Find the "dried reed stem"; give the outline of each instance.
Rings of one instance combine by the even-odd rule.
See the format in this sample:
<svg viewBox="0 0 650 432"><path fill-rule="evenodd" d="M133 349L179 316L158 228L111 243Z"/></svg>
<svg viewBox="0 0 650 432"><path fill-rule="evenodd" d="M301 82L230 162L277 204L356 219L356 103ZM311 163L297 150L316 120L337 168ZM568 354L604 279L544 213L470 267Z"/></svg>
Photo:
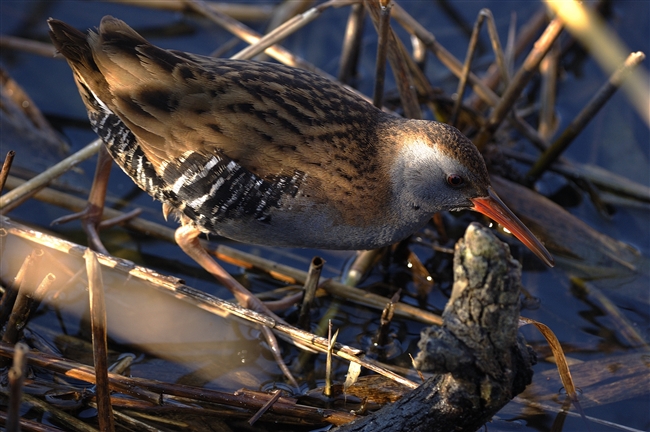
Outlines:
<svg viewBox="0 0 650 432"><path fill-rule="evenodd" d="M79 151L65 159L11 191L0 197L0 214L5 214L14 208L22 202L33 195L53 180L66 172L84 160L95 154L104 143L98 138Z"/></svg>
<svg viewBox="0 0 650 432"><path fill-rule="evenodd" d="M84 255L88 280L92 339L96 381L96 387L95 392L97 397L98 415L99 426L102 431L114 431L115 427L112 407L110 401L110 392L108 380L108 362L107 335L106 331L107 323L104 296L104 289L100 265L94 252L87 248Z"/></svg>
<svg viewBox="0 0 650 432"><path fill-rule="evenodd" d="M565 129L560 136L540 157L527 174L527 177L531 183L538 179L571 143L576 136L582 131L604 105L618 89L622 83L626 75L640 63L645 57L644 53L639 52L631 53L620 67L598 91L587 104Z"/></svg>

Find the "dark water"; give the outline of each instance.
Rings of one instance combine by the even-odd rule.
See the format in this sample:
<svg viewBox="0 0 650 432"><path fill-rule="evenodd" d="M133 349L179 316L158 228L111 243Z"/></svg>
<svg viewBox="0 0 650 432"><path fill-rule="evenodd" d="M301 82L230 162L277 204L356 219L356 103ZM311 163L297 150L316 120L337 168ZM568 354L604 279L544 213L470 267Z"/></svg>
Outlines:
<svg viewBox="0 0 650 432"><path fill-rule="evenodd" d="M257 333L183 306L171 305L134 290L109 292L109 323L112 339L172 361L141 355L131 370L133 375L231 389L244 385L255 389L281 377L269 355L260 347ZM640 261L637 271L622 273L619 277L592 281L586 287L570 279L576 269L561 266L549 271L532 264L533 258L525 256L524 286L539 303L539 308L526 310L523 314L546 324L555 332L572 360L606 370L609 358L625 363L640 351L623 336L626 322L645 340L650 339L650 288L647 260ZM233 37L206 21L182 14L101 2L1 2L0 33L47 40L45 18L51 16L83 29L96 26L106 13L125 20L155 44L207 55ZM573 162L596 165L645 185L650 185L650 134L621 91L614 96L565 154ZM44 112L53 119L75 151L95 138L88 128L71 125L69 119L85 123L85 113L66 62L3 50L0 64L20 83ZM572 414L560 426L561 388L542 337L531 328L522 329L527 339L541 354L534 381L525 395L504 408L489 430L557 430L572 431L587 430L583 421ZM224 297L229 297L174 246L117 229L102 235L111 253L184 279L187 284ZM286 48L336 76L347 9L332 10L283 43ZM618 206L609 220L601 216L585 195L581 200L570 199L568 210L600 232L637 248L646 257L650 255L650 221L647 209ZM602 423L590 422L591 431L650 430L650 373L647 369L640 379L645 379L646 392L618 395L584 411ZM561 131L607 78L595 61L572 52L575 63L564 62L556 101ZM650 1L612 2L610 24L630 50L650 53ZM464 58L468 38L435 2L409 1L400 3L458 58ZM63 344L57 334L81 334L85 300L80 294L50 308L33 322L34 328ZM504 44L512 11L516 12L518 25L525 22L543 5L536 2L491 2L462 1L451 4L470 26L481 8L491 8ZM327 262L324 277L337 277L353 254L349 252L279 250L250 246L237 246L260 256L304 269L313 255L321 255ZM334 323L343 330L337 341L362 347L378 326L378 311L344 305ZM130 200L126 208L143 207L147 218L163 224L158 204L142 193L116 168L111 177L110 198ZM30 200L9 216L15 219L44 226L67 211ZM375 35L368 21L360 66L359 88L367 94L371 93L374 67ZM408 368L407 352L415 353L420 325L395 321L394 328L402 354L394 362ZM431 82L452 94L457 81L431 56L426 69ZM65 176L67 187L89 187L95 163L82 164L83 171ZM17 149L17 164L26 167L49 162L41 151ZM55 228L60 236L85 244L77 223ZM560 193L561 181L550 175L540 185L548 194ZM254 291L262 291L275 286L261 278L249 275ZM587 384L586 371L574 375L577 385L587 392L600 386ZM482 39L487 52L476 60L477 69L491 59L487 38ZM381 285L387 279L378 271L365 284ZM440 295L433 294L430 301L437 307L445 306ZM62 310L62 321L57 321L53 311ZM432 254L424 248L416 248L426 258ZM395 276L393 283L413 287ZM619 317L606 307L609 301ZM3 279L9 265L3 262ZM152 311L140 322L145 310ZM238 275L242 270L228 266ZM395 88L390 78L387 89ZM316 369L325 361L318 359Z"/></svg>

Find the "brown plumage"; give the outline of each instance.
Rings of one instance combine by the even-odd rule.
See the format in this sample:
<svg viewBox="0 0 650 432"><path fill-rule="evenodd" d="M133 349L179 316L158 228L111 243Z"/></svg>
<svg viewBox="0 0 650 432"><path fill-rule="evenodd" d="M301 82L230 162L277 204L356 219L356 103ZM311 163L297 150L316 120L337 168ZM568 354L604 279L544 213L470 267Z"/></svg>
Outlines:
<svg viewBox="0 0 650 432"><path fill-rule="evenodd" d="M106 143L113 158L139 186L183 215L183 222L206 232L215 232L237 240L270 245L342 249L366 249L386 245L401 240L422 226L436 211L474 208L502 222L549 264L553 260L545 249L499 200L489 186L489 178L481 156L469 140L452 127L436 122L404 119L384 113L336 83L309 72L272 63L211 58L154 47L119 19L104 17L97 32L86 35L60 21L50 19L50 35L58 51L69 61L94 129Z"/></svg>

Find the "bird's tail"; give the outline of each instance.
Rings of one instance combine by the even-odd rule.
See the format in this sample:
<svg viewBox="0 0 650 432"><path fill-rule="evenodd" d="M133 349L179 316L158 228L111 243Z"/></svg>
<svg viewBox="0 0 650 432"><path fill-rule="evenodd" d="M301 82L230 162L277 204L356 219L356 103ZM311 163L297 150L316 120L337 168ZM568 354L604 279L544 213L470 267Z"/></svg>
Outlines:
<svg viewBox="0 0 650 432"><path fill-rule="evenodd" d="M50 18L48 24L50 28L49 35L57 51L65 57L71 67L76 70L80 68L91 70L98 70L93 58L92 51L88 41L88 36L66 23L56 19Z"/></svg>

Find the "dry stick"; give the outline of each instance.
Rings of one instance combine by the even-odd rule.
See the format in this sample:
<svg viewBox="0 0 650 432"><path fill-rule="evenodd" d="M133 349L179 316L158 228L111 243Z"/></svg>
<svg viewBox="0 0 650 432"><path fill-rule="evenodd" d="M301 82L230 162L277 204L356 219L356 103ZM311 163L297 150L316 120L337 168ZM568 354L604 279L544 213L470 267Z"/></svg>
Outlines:
<svg viewBox="0 0 650 432"><path fill-rule="evenodd" d="M413 78L408 67L408 56L404 56L405 50L401 48L401 43L392 29L389 29L389 33L386 39L388 46L388 58L397 86L405 117L416 119L421 119L422 115L416 92ZM365 0L365 5L371 17L376 30L379 31L381 13L383 9L376 0Z"/></svg>
<svg viewBox="0 0 650 432"><path fill-rule="evenodd" d="M27 360L26 355L29 351L28 345L19 342L15 347L15 352L13 358L13 364L11 368L8 372L9 390L9 401L7 409L7 413L6 432L20 432L20 407L22 399L24 381L25 377Z"/></svg>
<svg viewBox="0 0 650 432"><path fill-rule="evenodd" d="M398 4L394 4L392 10L392 17L410 34L418 37L433 54L456 76L461 77L463 64L440 44L436 40L435 36L427 30L416 20L411 16ZM499 97L474 74L470 73L468 79L469 83L472 87L475 93L491 106L497 105Z"/></svg>
<svg viewBox="0 0 650 432"><path fill-rule="evenodd" d="M34 299L42 298L57 278L50 272L43 280L36 289L32 293L32 287L26 287L21 284L20 288L6 327L5 333L2 338L3 342L12 344L17 342L24 328L29 321L30 317L36 310L40 302Z"/></svg>
<svg viewBox="0 0 650 432"><path fill-rule="evenodd" d="M29 420L22 418L20 420L20 426L23 432L61 432L62 429L49 426ZM0 424L6 423L7 419L6 413L0 411Z"/></svg>
<svg viewBox="0 0 650 432"><path fill-rule="evenodd" d="M323 395L327 397L331 397L332 395L331 389L332 385L332 359L333 349L337 339L338 335L338 329L333 333L333 327L331 319L328 322L328 327L327 340L328 344L326 352L326 363L325 380L325 384L323 390Z"/></svg>
<svg viewBox="0 0 650 432"><path fill-rule="evenodd" d="M174 384L140 378L135 378L109 373L108 376L111 387L114 391L133 395L133 388L153 394L164 394L166 398L171 395L230 406L250 408L261 408L272 396L264 393L244 391L235 394L198 387L194 387L178 384ZM80 363L43 353L29 352L28 357L28 363L63 374L70 377L91 383L95 383L95 374L93 368ZM346 423L354 419L352 415L339 411L317 408L313 408L296 404L294 400L281 397L272 409L278 414L300 416L312 421L324 421L336 424ZM0 355L6 357L12 357L15 351L13 346L0 343Z"/></svg>
<svg viewBox="0 0 650 432"><path fill-rule="evenodd" d="M136 357L135 355L130 353L126 353L121 355L116 363L112 364L108 369L108 371L117 374L121 374L129 368L132 364Z"/></svg>
<svg viewBox="0 0 650 432"><path fill-rule="evenodd" d="M547 56L543 60L540 65L541 83L540 100L539 124L538 129L540 136L546 139L550 139L553 134L556 123L555 108L555 103L557 87L557 81L558 65L561 51L557 40L553 45Z"/></svg>
<svg viewBox="0 0 650 432"><path fill-rule="evenodd" d="M307 346L321 352L326 352L328 344L326 339L314 335L237 305L180 283L178 278L162 276L148 269L135 265L131 262L108 256L98 254L97 258L101 264L122 271L133 277L152 282L156 288L168 293L179 299L212 313L224 316L224 312L243 319L255 324L270 328L298 344ZM82 256L87 248L34 230L19 224L5 217L0 219L5 230L10 234L41 244L46 244L51 248L68 254L72 256ZM369 369L412 388L416 387L412 382L386 369L375 361L356 357L362 353L357 349L337 343L335 354L346 360L356 362ZM243 253L230 249L228 255L236 255L237 262L246 264L241 257L250 258L248 254ZM352 289L339 283L338 284L343 291ZM387 300L380 296L375 296L378 300L383 299L383 307ZM402 305L415 309L407 305Z"/></svg>
<svg viewBox="0 0 650 432"><path fill-rule="evenodd" d="M261 39L261 35L242 23L224 14L209 8L204 1L197 0L185 0L184 3L192 10L204 16L249 44L257 43ZM327 77L331 76L283 48L278 46L273 46L266 49L264 52L271 57L286 65L297 67L311 71Z"/></svg>
<svg viewBox="0 0 650 432"><path fill-rule="evenodd" d="M11 191L0 197L0 214L5 214L15 208L18 204L34 194L44 187L50 182L81 162L95 154L99 149L102 144L101 139L96 139L85 147L79 151L65 159Z"/></svg>
<svg viewBox="0 0 650 432"><path fill-rule="evenodd" d="M255 414L248 420L248 424L252 426L256 422L260 419L262 415L268 411L279 399L281 396L281 390L277 389L272 393L273 397L266 402Z"/></svg>
<svg viewBox="0 0 650 432"><path fill-rule="evenodd" d="M97 384L95 371L92 367L53 355L44 353L30 352L28 356L30 363L60 373L69 378L78 379L90 383ZM160 405L162 402L162 395L143 388L131 379L118 374L108 373L109 382L112 390L132 396L137 399L145 401L154 405ZM0 341L0 356L9 357L14 354L14 346Z"/></svg>
<svg viewBox="0 0 650 432"><path fill-rule="evenodd" d="M66 431L87 432L98 432L98 430L62 410L35 397L25 393L23 401L39 411L46 413L50 416L55 419L57 424L60 423L64 425ZM30 353L27 359L31 360L33 353Z"/></svg>
<svg viewBox="0 0 650 432"><path fill-rule="evenodd" d="M562 161L557 161L549 167L550 169L560 174L570 178L577 179L583 178L603 189L612 191L618 194L628 196L641 201L650 202L650 187L635 182L627 178L615 174L597 166L585 165L572 165ZM535 158L531 155L525 154L505 148L502 150L505 155L516 160L530 164L535 163Z"/></svg>
<svg viewBox="0 0 650 432"><path fill-rule="evenodd" d="M514 61L534 39L537 35L542 27L548 22L546 7L541 7L537 13L525 24L515 38L509 36L508 43L509 47L506 48L506 64L509 65L509 72ZM500 74L496 64L492 64L485 73L482 82L488 88L492 89L497 87L500 78ZM478 94L470 97L469 106L478 111L481 105L481 99ZM516 23L513 12L512 24L510 28L510 34L514 33Z"/></svg>
<svg viewBox="0 0 650 432"><path fill-rule="evenodd" d="M541 61L549 50L563 29L563 23L558 19L554 19L548 26L535 44L533 50L529 53L520 69L515 75L485 125L483 125L478 135L474 141L478 148L482 149L505 118L511 108L519 97L522 91L536 72Z"/></svg>
<svg viewBox="0 0 650 432"><path fill-rule="evenodd" d="M6 291L0 302L0 329L5 326L11 314L19 292L23 287L23 285L28 278L33 273L34 269L40 261L43 255L43 251L40 249L34 249L25 259L22 265L12 283L6 287Z"/></svg>
<svg viewBox="0 0 650 432"><path fill-rule="evenodd" d="M508 29L508 33L506 41L506 45L504 51L504 60L507 68L508 76L510 76L514 69L514 64L517 54L515 48L515 42L517 39L516 24L517 26L517 13L513 10L511 14L510 24ZM495 67L494 62L488 69L488 74L491 68Z"/></svg>
<svg viewBox="0 0 650 432"><path fill-rule="evenodd" d="M483 9L481 12L486 15L488 32L492 47L496 60L497 68L501 77L502 82L508 86L510 78L504 53L500 41L494 18L491 11L488 9Z"/></svg>
<svg viewBox="0 0 650 432"><path fill-rule="evenodd" d="M380 348L380 350L385 347L389 340L388 335L389 335L390 327L394 314L394 305L400 300L401 288L390 300L382 312L380 319L380 325L377 330L370 349ZM385 355L379 357L381 360L385 360ZM383 351L379 351L380 355Z"/></svg>
<svg viewBox="0 0 650 432"><path fill-rule="evenodd" d="M103 431L114 431L115 427L112 407L110 403L110 392L108 380L107 338L106 329L107 325L103 283L101 269L95 253L91 249L86 249L84 256L88 281L93 351L96 379L96 387L95 391L97 398L99 427Z"/></svg>
<svg viewBox="0 0 650 432"><path fill-rule="evenodd" d="M157 427L154 427L142 421L135 419L135 418L117 410L113 411L113 415L117 422L121 423L120 426L124 427L128 430L135 430L141 432L160 432L161 429ZM87 405L96 409L98 408L97 402L89 401ZM154 421L158 420L158 418L154 418Z"/></svg>
<svg viewBox="0 0 650 432"><path fill-rule="evenodd" d="M212 10L229 16L235 19L246 21L264 21L270 19L274 12L275 5L258 2L253 5L245 4L225 3L209 1L205 3L206 7ZM186 3L181 0L109 0L111 2L143 7L180 12L184 12L188 9Z"/></svg>
<svg viewBox="0 0 650 432"><path fill-rule="evenodd" d="M511 111L508 116L508 120L510 124L514 128L540 150L544 151L551 146L547 140L540 136L539 132L527 122L518 115L516 111Z"/></svg>
<svg viewBox="0 0 650 432"><path fill-rule="evenodd" d="M472 32L469 43L461 77L458 85L457 96L453 109L450 124L454 126L456 125L461 106L472 61L478 41L478 36L484 20L487 19L488 25L488 31L496 59L496 62L502 78L503 82L507 84L509 80L508 72L506 66L503 51L500 43L493 16L489 9L482 9L479 13Z"/></svg>
<svg viewBox="0 0 650 432"><path fill-rule="evenodd" d="M242 252L238 250L220 245L214 250L216 257L236 265L264 270L271 274L278 273L292 278L295 283L305 283L307 273L300 270ZM329 294L381 310L383 310L388 299L382 296L376 295L354 287L331 280L324 281L321 285ZM429 324L439 325L443 322L439 316L404 303L396 303L395 308L395 314L400 317L414 320Z"/></svg>
<svg viewBox="0 0 650 432"><path fill-rule="evenodd" d="M271 328L281 335L285 335L298 346L304 345L320 352L327 352L328 346L327 339L282 323L277 322L266 316L218 298L211 295L181 284L171 287L163 286L178 298L193 304L206 311L223 315L223 311L256 324ZM334 354L343 359L355 362L366 368L400 383L410 388L414 388L418 385L386 369L377 362L369 359L357 357L362 353L357 349L336 343Z"/></svg>
<svg viewBox="0 0 650 432"><path fill-rule="evenodd" d="M7 72L0 68L0 82L3 89L12 101L19 107L21 111L35 129L62 146L65 146L60 137L52 127L29 95L25 91Z"/></svg>
<svg viewBox="0 0 650 432"><path fill-rule="evenodd" d="M567 127L556 141L543 153L535 164L527 174L528 181L532 183L538 179L570 144L573 140L586 126L602 107L617 90L628 72L638 65L646 56L641 52L636 52L629 55L622 66L617 70L592 98L588 103Z"/></svg>
<svg viewBox="0 0 650 432"><path fill-rule="evenodd" d="M388 47L388 39L390 28L390 11L392 7L389 1L381 1L381 10L379 15L378 34L378 44L375 69L375 80L373 94L373 105L379 108L383 107L383 99L385 82L386 68L386 62ZM378 0L368 0L371 1L380 1Z"/></svg>
<svg viewBox="0 0 650 432"><path fill-rule="evenodd" d="M45 43L13 36L2 35L4 36L0 36L0 48L4 50L13 50L25 52L51 58L55 56L56 52L51 43Z"/></svg>
<svg viewBox="0 0 650 432"><path fill-rule="evenodd" d="M308 331L309 329L309 316L311 307L313 302L320 278L322 269L324 265L325 261L319 257L314 257L311 262L308 272L307 278L304 284L304 295L298 319L297 327L301 328Z"/></svg>
<svg viewBox="0 0 650 432"><path fill-rule="evenodd" d="M468 46L461 76L459 80L456 98L453 108L451 118L449 122L452 126L457 126L457 122L465 91L468 77L471 69L471 65L477 45L479 32L486 15L482 12L487 9L482 9L479 13L471 34L470 40Z"/></svg>
<svg viewBox="0 0 650 432"><path fill-rule="evenodd" d="M250 254L219 244L215 249L207 250L221 260L244 268L248 270L257 270L262 271L277 279L289 284L305 284L307 272ZM327 280L321 286L330 294L367 306L382 310L386 303L387 298L331 280ZM156 223L139 218L134 218L126 222L125 226L134 230L165 241L174 242L174 230ZM37 194L36 198L55 205L75 210L84 208L86 201L61 192L47 188ZM439 316L410 305L398 302L395 306L395 312L397 316L418 321L427 324L439 325L443 322ZM124 214L118 210L107 208L104 212L104 216L112 218ZM7 184L12 186L19 185L21 181L9 175ZM202 240L203 247L209 248L210 244ZM177 278L167 277L167 280L180 280ZM4 223L17 226L5 219ZM157 279L150 279L153 283L157 283ZM142 276L147 279L146 273Z"/></svg>
<svg viewBox="0 0 650 432"><path fill-rule="evenodd" d="M338 80L345 84L349 84L352 78L357 75L357 69L360 52L363 33L363 29L365 20L365 9L363 3L359 3L352 6L346 28L345 36L341 52L341 57L338 75Z"/></svg>
<svg viewBox="0 0 650 432"><path fill-rule="evenodd" d="M628 50L618 35L607 25L602 17L592 8L575 0L558 2L544 0L548 7L561 19L566 23L567 28L590 54L593 59L597 61L604 70L611 74L617 70L623 57ZM643 67L632 71L623 83L623 89L632 105L646 125L650 127L650 105L648 98L650 91L650 77Z"/></svg>
<svg viewBox="0 0 650 432"><path fill-rule="evenodd" d="M421 116L419 105L418 94L425 96L428 105L432 113L436 114L439 110L435 101L435 96L438 92L433 88L429 80L415 59L411 57L408 50L399 38L395 40L400 50L400 60L406 62L417 92L413 92L413 102L418 108L417 114ZM415 39L419 41L416 37Z"/></svg>
<svg viewBox="0 0 650 432"><path fill-rule="evenodd" d="M295 16L307 11L313 4L313 0L295 0L290 2L280 2L274 9L272 14L265 23L267 34ZM266 56L260 56L260 60L265 57Z"/></svg>
<svg viewBox="0 0 650 432"><path fill-rule="evenodd" d="M252 44L242 50L231 57L231 59L250 59L263 52L273 45L279 43L291 34L318 18L322 12L330 7L348 3L348 1L338 0L331 0L310 9L304 13L296 15L271 31Z"/></svg>
<svg viewBox="0 0 650 432"><path fill-rule="evenodd" d="M4 189L5 183L11 167L15 155L15 151L11 150L7 153L3 165L0 171L0 193Z"/></svg>
<svg viewBox="0 0 650 432"><path fill-rule="evenodd" d="M374 265L380 256L384 253L385 249L384 248L370 250L358 251L356 256L343 280L345 285L352 287L356 286L357 284L362 278Z"/></svg>

